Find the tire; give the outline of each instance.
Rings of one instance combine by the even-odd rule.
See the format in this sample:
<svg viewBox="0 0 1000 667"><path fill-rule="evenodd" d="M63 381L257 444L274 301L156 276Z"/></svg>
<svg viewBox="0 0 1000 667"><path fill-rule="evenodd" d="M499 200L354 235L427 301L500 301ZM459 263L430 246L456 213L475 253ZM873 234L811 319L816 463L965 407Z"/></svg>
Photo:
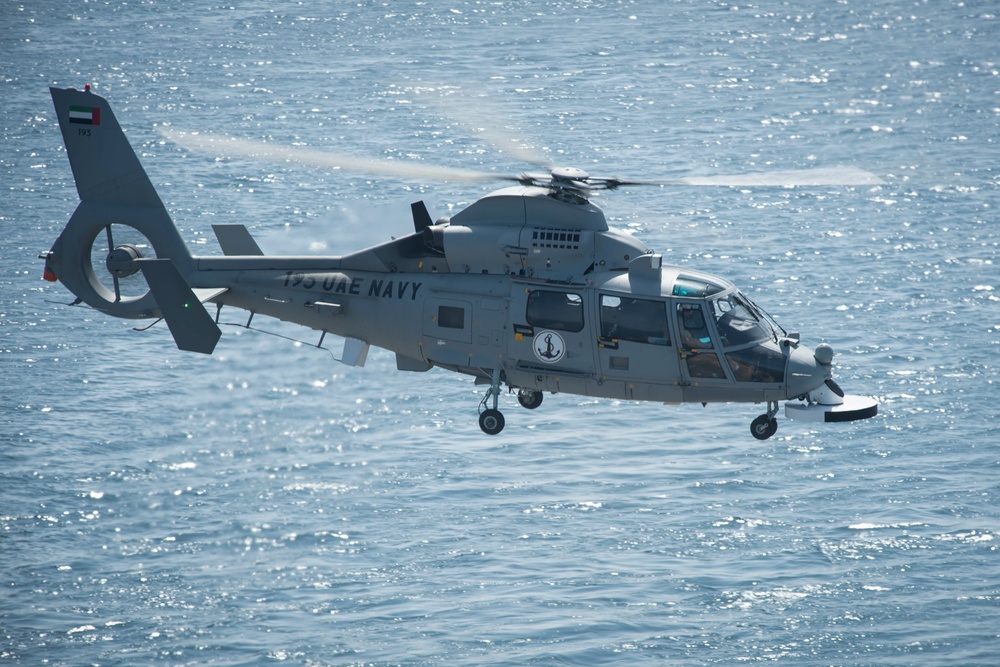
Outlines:
<svg viewBox="0 0 1000 667"><path fill-rule="evenodd" d="M483 432L490 435L495 435L501 432L505 425L505 419L500 411L492 409L487 409L479 415L479 425Z"/></svg>
<svg viewBox="0 0 1000 667"><path fill-rule="evenodd" d="M532 410L537 408L543 403L543 392L534 390L520 389L518 392L517 397L518 401L524 408Z"/></svg>
<svg viewBox="0 0 1000 667"><path fill-rule="evenodd" d="M770 438L776 433L778 424L776 418L769 418L767 414L763 414L754 419L750 426L750 430L753 436L759 440L765 440Z"/></svg>

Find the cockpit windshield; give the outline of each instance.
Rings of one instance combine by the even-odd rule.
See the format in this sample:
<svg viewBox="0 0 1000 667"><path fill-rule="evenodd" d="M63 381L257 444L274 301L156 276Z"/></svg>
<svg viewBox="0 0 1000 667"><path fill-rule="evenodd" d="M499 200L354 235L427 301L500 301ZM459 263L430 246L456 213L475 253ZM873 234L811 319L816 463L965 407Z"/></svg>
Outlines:
<svg viewBox="0 0 1000 667"><path fill-rule="evenodd" d="M780 334L777 327L766 314L741 293L737 291L709 300L715 318L720 339L724 348L741 346L769 339L777 340Z"/></svg>

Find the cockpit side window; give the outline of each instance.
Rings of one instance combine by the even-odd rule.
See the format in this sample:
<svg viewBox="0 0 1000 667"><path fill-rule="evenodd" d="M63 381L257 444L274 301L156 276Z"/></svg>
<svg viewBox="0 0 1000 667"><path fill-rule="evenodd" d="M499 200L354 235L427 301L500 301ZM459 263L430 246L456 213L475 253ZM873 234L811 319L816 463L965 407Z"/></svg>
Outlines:
<svg viewBox="0 0 1000 667"><path fill-rule="evenodd" d="M682 302L677 304L678 323L681 334L681 343L685 348L694 349L712 349L713 345L702 306L697 303Z"/></svg>
<svg viewBox="0 0 1000 667"><path fill-rule="evenodd" d="M528 295L526 313L527 322L531 325L543 328L549 328L573 332L581 331L584 326L584 315L583 300L579 294L565 292L545 290L534 290Z"/></svg>
<svg viewBox="0 0 1000 667"><path fill-rule="evenodd" d="M740 293L736 292L710 301L723 348L735 347L761 341L772 337L772 328L768 323L760 318L754 308Z"/></svg>
<svg viewBox="0 0 1000 667"><path fill-rule="evenodd" d="M701 303L678 302L676 311L678 327L681 335L679 346L680 355L686 365L688 374L693 378L719 379L723 380L727 378L719 356L714 350L714 346L709 328L709 322L706 318L706 312Z"/></svg>
<svg viewBox="0 0 1000 667"><path fill-rule="evenodd" d="M666 306L664 302L611 295L601 295L601 337L605 339L623 340L658 345L671 345L670 336L667 321Z"/></svg>

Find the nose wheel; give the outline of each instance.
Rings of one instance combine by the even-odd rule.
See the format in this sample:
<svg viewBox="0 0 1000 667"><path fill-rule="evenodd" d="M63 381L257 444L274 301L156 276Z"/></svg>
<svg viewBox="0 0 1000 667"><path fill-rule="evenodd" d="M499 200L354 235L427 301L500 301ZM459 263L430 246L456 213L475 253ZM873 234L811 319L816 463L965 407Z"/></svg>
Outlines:
<svg viewBox="0 0 1000 667"><path fill-rule="evenodd" d="M778 426L775 416L778 410L778 406L777 402L768 402L768 412L759 416L753 420L750 426L751 433L757 440L765 440L770 438L776 433Z"/></svg>

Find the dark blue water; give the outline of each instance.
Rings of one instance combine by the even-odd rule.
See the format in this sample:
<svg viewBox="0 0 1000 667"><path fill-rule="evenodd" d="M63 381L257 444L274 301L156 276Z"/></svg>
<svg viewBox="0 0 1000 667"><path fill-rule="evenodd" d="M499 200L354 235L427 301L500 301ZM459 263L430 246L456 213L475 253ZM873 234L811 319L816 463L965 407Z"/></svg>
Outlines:
<svg viewBox="0 0 1000 667"><path fill-rule="evenodd" d="M267 3L45 2L0 5L0 172L2 176L0 274L0 662L12 664L583 665L617 664L992 665L1000 661L1000 451L997 441L1000 299L997 144L1000 137L1000 20L989 2L517 2ZM447 373L398 374L391 355L373 350L365 369L346 369L322 351L229 326L212 358L178 352L162 326L145 333L79 306L61 286L42 282L38 253L49 249L77 202L47 86L89 84L109 99L183 234L199 253L216 253L212 222L244 222L267 251L339 254L407 232L410 201L423 198L435 216L460 210L489 186L411 181L195 155L160 138L160 124L350 153L515 173L526 167L476 128L497 126L555 162L634 179L852 165L886 180L878 187L635 189L609 193L599 199L613 225L633 231L671 262L729 277L806 342L834 345L840 385L883 402L874 421L826 426L783 420L774 439L758 443L747 431L760 406L634 404L558 395L530 414L506 399L507 429L498 437L483 436L475 421L482 389ZM297 330L268 322L260 326L290 336Z"/></svg>

